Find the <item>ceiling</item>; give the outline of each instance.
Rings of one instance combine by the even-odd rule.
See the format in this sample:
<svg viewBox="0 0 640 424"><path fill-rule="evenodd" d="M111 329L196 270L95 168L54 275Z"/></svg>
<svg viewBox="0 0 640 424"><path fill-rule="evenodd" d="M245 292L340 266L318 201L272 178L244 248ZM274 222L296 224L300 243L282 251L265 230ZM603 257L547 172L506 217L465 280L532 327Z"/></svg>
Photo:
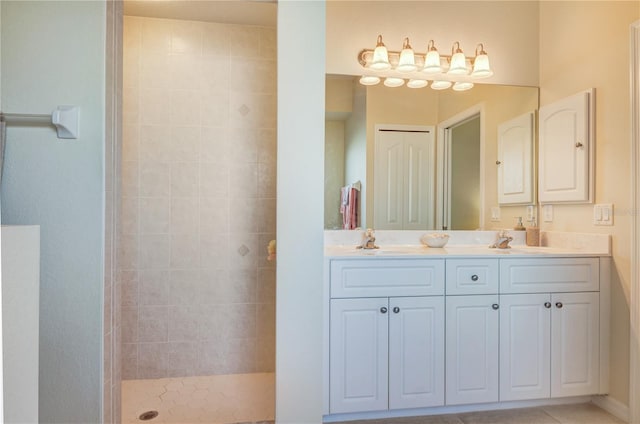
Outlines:
<svg viewBox="0 0 640 424"><path fill-rule="evenodd" d="M134 16L200 21L222 23L250 25L276 27L277 0L256 0L252 1L244 0L124 0L124 14Z"/></svg>

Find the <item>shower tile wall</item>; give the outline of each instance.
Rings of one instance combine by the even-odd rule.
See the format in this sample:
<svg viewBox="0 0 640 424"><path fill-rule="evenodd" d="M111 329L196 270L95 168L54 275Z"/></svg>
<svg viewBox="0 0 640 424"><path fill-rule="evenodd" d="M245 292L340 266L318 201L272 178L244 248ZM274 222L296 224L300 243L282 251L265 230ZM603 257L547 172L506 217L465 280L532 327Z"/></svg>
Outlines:
<svg viewBox="0 0 640 424"><path fill-rule="evenodd" d="M267 243L276 236L276 28L132 17L126 16L124 28L124 104L121 230L119 248L119 276L122 289L122 367L123 379L168 377L274 371L275 352L275 263L267 261Z"/></svg>

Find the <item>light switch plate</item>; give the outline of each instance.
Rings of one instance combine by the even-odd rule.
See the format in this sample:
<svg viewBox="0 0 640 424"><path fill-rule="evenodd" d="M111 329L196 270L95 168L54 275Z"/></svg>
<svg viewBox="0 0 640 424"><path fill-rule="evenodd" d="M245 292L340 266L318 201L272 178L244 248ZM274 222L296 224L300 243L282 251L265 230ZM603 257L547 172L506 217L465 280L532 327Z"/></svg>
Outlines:
<svg viewBox="0 0 640 424"><path fill-rule="evenodd" d="M553 206L549 204L543 206L543 221L546 222L552 222L553 220Z"/></svg>
<svg viewBox="0 0 640 424"><path fill-rule="evenodd" d="M613 204L594 204L593 221L594 225L613 226Z"/></svg>

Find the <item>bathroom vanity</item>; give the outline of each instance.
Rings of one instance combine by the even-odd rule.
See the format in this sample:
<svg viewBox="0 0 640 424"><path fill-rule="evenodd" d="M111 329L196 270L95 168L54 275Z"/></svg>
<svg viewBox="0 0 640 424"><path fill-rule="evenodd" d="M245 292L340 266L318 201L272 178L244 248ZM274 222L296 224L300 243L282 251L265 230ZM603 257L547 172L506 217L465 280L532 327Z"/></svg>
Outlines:
<svg viewBox="0 0 640 424"><path fill-rule="evenodd" d="M451 232L451 240L445 248L433 249L414 242L422 232L377 232L379 249L357 250L354 244L328 236L325 246L325 421L366 417L377 418L479 409L506 407L516 401L525 407L528 403L602 394L608 391L608 348L610 255L609 236L543 233L544 247L526 247L517 237L510 249L488 249L495 232Z"/></svg>

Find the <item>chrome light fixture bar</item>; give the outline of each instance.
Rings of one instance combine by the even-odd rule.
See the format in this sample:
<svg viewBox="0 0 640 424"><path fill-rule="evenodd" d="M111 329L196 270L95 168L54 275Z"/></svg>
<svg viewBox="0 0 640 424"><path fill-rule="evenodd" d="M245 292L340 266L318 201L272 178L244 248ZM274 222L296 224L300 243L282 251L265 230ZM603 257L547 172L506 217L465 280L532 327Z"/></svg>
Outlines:
<svg viewBox="0 0 640 424"><path fill-rule="evenodd" d="M451 50L451 55L442 55L438 51L433 40L428 41L426 53L416 52L412 49L408 38L404 38L402 51L388 51L382 40L382 36L378 35L376 49L363 49L358 55L358 61L365 71L360 83L367 85L375 85L384 79L385 86L396 87L404 85L406 80L406 85L411 88L421 88L429 85L429 81L433 81L431 87L437 90L451 87L458 92L473 88L473 80L490 77L494 74L489 63L489 58L482 43L477 45L474 57L465 57L459 42L454 43Z"/></svg>

